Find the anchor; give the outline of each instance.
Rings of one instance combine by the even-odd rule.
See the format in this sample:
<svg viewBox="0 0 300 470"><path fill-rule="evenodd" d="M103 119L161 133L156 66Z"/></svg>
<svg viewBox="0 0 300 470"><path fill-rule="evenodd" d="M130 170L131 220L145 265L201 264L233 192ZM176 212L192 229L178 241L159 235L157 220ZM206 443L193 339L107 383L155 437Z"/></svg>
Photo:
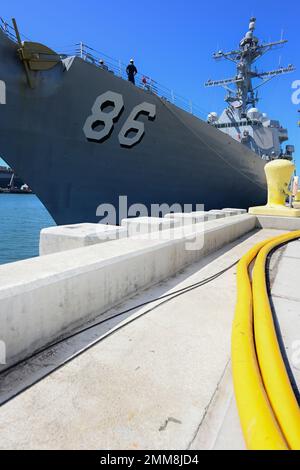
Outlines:
<svg viewBox="0 0 300 470"><path fill-rule="evenodd" d="M12 21L16 36L17 41L20 46L18 50L19 56L24 66L27 82L30 88L34 89L34 85L31 72L44 71L49 70L56 66L61 60L60 56L56 52L44 45L40 43L28 41L22 41L17 24L15 18L12 18Z"/></svg>

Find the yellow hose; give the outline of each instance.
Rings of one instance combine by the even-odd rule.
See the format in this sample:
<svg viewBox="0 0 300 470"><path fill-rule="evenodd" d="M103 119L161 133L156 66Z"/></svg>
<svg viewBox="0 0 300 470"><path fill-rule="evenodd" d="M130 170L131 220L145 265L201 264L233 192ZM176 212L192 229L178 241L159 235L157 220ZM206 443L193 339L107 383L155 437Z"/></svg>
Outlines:
<svg viewBox="0 0 300 470"><path fill-rule="evenodd" d="M253 333L252 296L251 285L248 272L248 267L259 251L269 240L255 245L240 261L237 268L237 302L236 306L232 332L232 372L236 399L241 425L246 443L248 449L257 450L283 450L288 448L274 415L263 385L257 361Z"/></svg>
<svg viewBox="0 0 300 470"><path fill-rule="evenodd" d="M258 253L253 272L252 282L255 338L256 349L260 369L265 389L272 407L275 416L290 448L300 450L300 410L289 379L279 346L268 296L265 274L265 269L266 259L271 250L283 243L300 237L300 231L295 231L276 238L264 245Z"/></svg>

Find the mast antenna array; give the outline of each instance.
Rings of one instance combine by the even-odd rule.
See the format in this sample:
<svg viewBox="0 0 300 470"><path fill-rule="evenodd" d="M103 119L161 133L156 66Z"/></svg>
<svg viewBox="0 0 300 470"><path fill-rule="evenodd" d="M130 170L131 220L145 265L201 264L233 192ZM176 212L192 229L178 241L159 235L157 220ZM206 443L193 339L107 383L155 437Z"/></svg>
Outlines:
<svg viewBox="0 0 300 470"><path fill-rule="evenodd" d="M295 71L295 67L291 64L286 67L280 67L274 70L263 72L251 69L254 62L275 47L279 47L287 43L287 40L281 39L277 41L259 44L259 40L254 34L256 23L256 18L252 17L249 24L249 29L240 42L239 49L226 52L221 50L213 54L213 58L217 60L224 59L230 60L236 64L237 70L236 76L231 78L219 80L208 80L205 84L206 87L221 86L225 88L228 93L225 99L230 106L234 104L240 108L242 113L246 113L249 107L255 107L259 99L257 93L254 93L255 90L269 81L276 76L281 75ZM253 79L260 79L263 81L255 87L251 84ZM235 90L227 86L230 84L235 84Z"/></svg>

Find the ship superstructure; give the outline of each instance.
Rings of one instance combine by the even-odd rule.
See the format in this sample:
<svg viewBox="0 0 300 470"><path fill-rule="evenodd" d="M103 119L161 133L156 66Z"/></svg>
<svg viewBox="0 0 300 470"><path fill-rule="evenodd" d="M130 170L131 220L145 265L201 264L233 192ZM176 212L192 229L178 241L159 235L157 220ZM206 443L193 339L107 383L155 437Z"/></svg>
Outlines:
<svg viewBox="0 0 300 470"><path fill-rule="evenodd" d="M221 86L225 88L227 92L225 99L228 105L219 117L216 112L211 112L207 119L210 124L248 147L266 161L277 158L283 158L292 159L295 146L287 145L284 151L281 144L289 139L287 129L283 128L278 120L275 120L260 112L257 106L259 100L258 89L275 77L295 71L294 66L290 64L286 67L280 67L271 71L259 72L254 65L256 61L273 48L281 46L288 41L282 38L278 41L261 44L259 40L255 35L256 18L252 17L249 24L249 30L241 40L238 49L229 52L219 51L213 54L215 60L226 59L232 61L236 66L236 75L232 78L220 80L208 80L205 87ZM255 80L259 80L257 84L253 84ZM235 90L229 86L234 84Z"/></svg>

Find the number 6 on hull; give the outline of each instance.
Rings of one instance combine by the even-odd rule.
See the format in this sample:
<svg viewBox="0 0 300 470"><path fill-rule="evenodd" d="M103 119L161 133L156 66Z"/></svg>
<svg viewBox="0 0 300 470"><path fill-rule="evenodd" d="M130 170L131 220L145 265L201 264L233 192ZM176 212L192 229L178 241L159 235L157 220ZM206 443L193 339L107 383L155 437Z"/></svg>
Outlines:
<svg viewBox="0 0 300 470"><path fill-rule="evenodd" d="M121 94L112 91L108 91L98 96L92 108L92 114L86 120L83 130L87 140L99 143L103 142L110 137L113 131L115 122L117 122L124 109L124 102ZM135 106L122 128L118 136L120 145L128 148L132 147L141 141L145 133L145 126L143 122L137 121L137 119L141 114L148 116L148 119L154 120L156 113L156 106L150 103L144 102ZM108 107L113 108L109 111L104 111ZM129 137L130 132L135 135Z"/></svg>
<svg viewBox="0 0 300 470"><path fill-rule="evenodd" d="M145 133L145 126L143 122L137 121L137 118L142 114L147 115L149 120L154 120L156 113L156 106L150 103L144 102L139 105L135 106L129 116L122 128L118 136L120 145L124 147L130 148L139 143L142 139ZM131 137L127 137L132 131L136 134Z"/></svg>

